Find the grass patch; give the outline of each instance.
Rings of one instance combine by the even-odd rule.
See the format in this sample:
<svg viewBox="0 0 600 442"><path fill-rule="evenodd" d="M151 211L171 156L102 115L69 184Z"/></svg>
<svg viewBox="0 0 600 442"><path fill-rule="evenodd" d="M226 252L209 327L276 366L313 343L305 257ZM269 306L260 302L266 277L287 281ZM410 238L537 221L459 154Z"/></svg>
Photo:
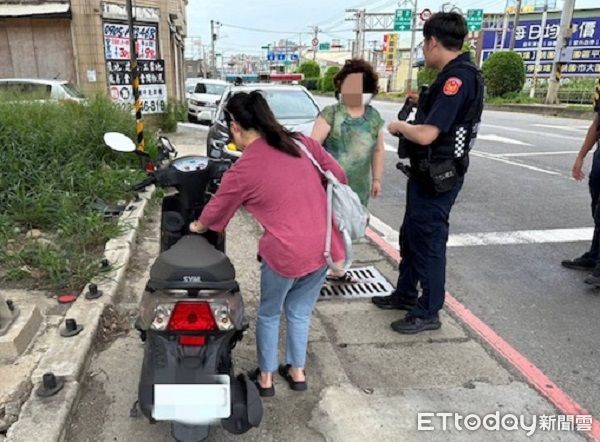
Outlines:
<svg viewBox="0 0 600 442"><path fill-rule="evenodd" d="M116 220L107 220L92 207L97 198L111 204L129 198L128 188L143 176L135 155L114 153L103 143L103 134L108 131L122 132L133 138L135 123L132 115L103 97L95 97L83 105L67 102L61 103L0 100L0 163L3 169L0 175L0 282L4 285L52 290L78 290L100 272L99 262L105 242L120 233ZM151 140L147 142L149 151L155 151L155 141Z"/></svg>
<svg viewBox="0 0 600 442"><path fill-rule="evenodd" d="M538 97L530 98L528 94L518 93L510 93L500 97L487 97L485 101L486 104L494 105L513 104L541 104L542 100Z"/></svg>

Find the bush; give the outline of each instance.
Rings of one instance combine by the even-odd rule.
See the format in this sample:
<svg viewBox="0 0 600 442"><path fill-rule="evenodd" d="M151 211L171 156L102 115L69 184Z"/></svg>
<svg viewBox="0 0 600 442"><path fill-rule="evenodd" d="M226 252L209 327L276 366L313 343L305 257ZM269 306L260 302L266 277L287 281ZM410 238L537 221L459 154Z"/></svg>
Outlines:
<svg viewBox="0 0 600 442"><path fill-rule="evenodd" d="M144 174L131 170L139 167L135 155L114 153L104 144L103 135L108 131L122 132L134 139L135 120L129 111L114 105L105 97L92 98L85 106L72 103L55 103L0 101L0 162L3 166L0 175L0 282L26 281L28 288L36 287L59 290L78 290L99 272L99 262L105 242L120 231L116 220L105 220L102 214L93 207L97 198L111 204L126 199L130 185ZM27 237L26 233L33 229L39 229L44 236L40 239Z"/></svg>
<svg viewBox="0 0 600 442"><path fill-rule="evenodd" d="M308 90L313 91L319 90L319 78L305 78L305 79L301 81L301 84L308 89Z"/></svg>
<svg viewBox="0 0 600 442"><path fill-rule="evenodd" d="M336 66L333 66L328 68L321 80L320 90L324 92L331 92L335 91L335 87L333 79L340 70L340 68Z"/></svg>
<svg viewBox="0 0 600 442"><path fill-rule="evenodd" d="M314 61L306 61L301 64L296 72L304 74L305 79L311 79L315 78L318 79L321 74L319 64Z"/></svg>
<svg viewBox="0 0 600 442"><path fill-rule="evenodd" d="M519 54L515 52L498 52L491 55L484 63L482 68L488 95L492 97L500 97L512 92L517 93L521 92L525 83L525 69L523 60Z"/></svg>
<svg viewBox="0 0 600 442"><path fill-rule="evenodd" d="M169 100L166 107L165 112L161 113L157 115L157 122L158 126L163 132L170 133L174 133L177 129L177 125L178 121L183 121L187 116L187 110L181 111L181 104L173 100Z"/></svg>

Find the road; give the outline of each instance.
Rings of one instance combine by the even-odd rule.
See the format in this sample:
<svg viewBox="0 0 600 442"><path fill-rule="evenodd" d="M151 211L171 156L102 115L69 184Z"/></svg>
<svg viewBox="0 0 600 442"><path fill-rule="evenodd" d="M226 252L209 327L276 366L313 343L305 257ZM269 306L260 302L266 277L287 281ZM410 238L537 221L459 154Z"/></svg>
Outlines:
<svg viewBox="0 0 600 442"><path fill-rule="evenodd" d="M471 156L471 165L462 191L453 210L448 263L447 290L541 370L571 397L597 417L600 416L600 365L599 361L600 331L600 297L597 290L589 288L582 281L586 273L565 269L560 266L561 259L577 256L588 248L592 225L587 185L570 180L570 167L590 122L527 114L485 111L479 139ZM387 150L382 197L370 203L370 211L379 220L378 227L396 247L397 231L404 212L405 177L394 168L398 158L392 151L396 145L395 138L386 133ZM393 120L400 105L395 103L373 102L387 123ZM330 104L334 99L318 98L320 105ZM588 158L586 169L590 168L592 158Z"/></svg>

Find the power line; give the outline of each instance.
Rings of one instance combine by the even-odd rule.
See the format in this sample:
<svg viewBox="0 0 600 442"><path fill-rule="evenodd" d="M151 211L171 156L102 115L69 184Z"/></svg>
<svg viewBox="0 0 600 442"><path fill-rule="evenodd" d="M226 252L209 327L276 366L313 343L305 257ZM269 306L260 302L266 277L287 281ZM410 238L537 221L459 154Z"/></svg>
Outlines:
<svg viewBox="0 0 600 442"><path fill-rule="evenodd" d="M237 29L253 32L268 33L283 35L287 35L294 31L291 31L288 30L282 31L269 30L263 29L246 27L222 23L221 24L223 27L227 27ZM294 32L294 34L298 34L302 32L300 31L296 31L298 32Z"/></svg>

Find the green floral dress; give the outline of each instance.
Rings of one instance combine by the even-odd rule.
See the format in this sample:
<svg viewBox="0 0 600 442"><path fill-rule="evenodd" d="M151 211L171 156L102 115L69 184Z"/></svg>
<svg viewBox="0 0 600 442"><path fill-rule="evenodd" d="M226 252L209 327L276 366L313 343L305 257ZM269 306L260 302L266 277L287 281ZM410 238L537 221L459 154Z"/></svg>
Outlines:
<svg viewBox="0 0 600 442"><path fill-rule="evenodd" d="M331 129L324 143L325 148L340 164L346 173L350 186L358 195L363 205L367 207L371 190L371 172L372 156L376 146L378 136L384 124L383 120L378 111L368 104L362 117L354 118L348 113L345 105L339 103L324 108L320 115L329 125Z"/></svg>

